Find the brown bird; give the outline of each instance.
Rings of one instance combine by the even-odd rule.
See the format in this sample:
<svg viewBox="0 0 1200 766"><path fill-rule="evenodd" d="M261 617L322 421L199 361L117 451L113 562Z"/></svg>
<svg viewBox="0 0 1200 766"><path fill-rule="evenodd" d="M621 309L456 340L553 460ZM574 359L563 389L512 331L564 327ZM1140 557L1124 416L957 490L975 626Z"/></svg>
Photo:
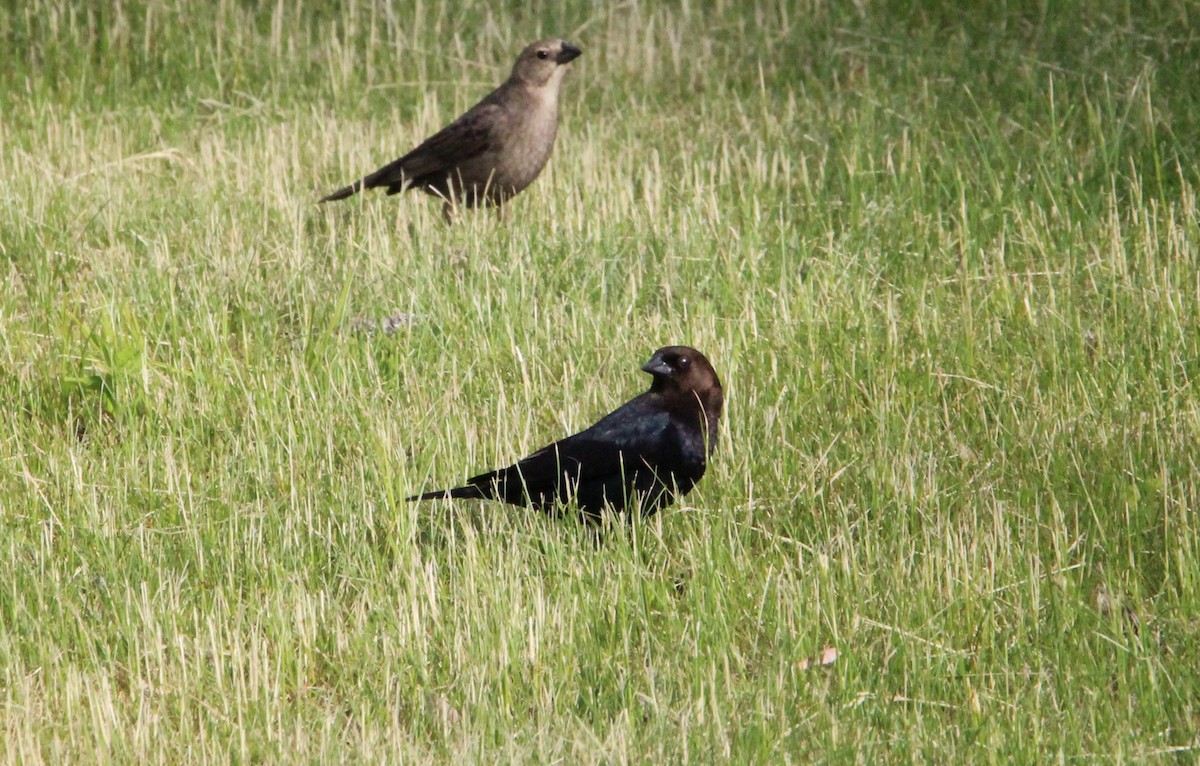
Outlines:
<svg viewBox="0 0 1200 766"><path fill-rule="evenodd" d="M651 389L618 408L584 431L544 447L511 466L475 476L464 486L420 494L407 500L450 498L492 499L545 511L573 502L587 520L597 522L605 506L622 513L631 506L647 517L691 490L704 474L716 440L724 400L722 386L708 359L701 352L683 345L658 349L641 369L652 375Z"/></svg>
<svg viewBox="0 0 1200 766"><path fill-rule="evenodd" d="M526 47L517 59L509 79L456 120L405 155L365 177L321 199L322 203L346 198L364 189L385 187L389 196L415 186L444 200L443 214L449 222L456 206L500 206L535 181L551 155L557 131L559 90L569 62L581 55L581 50L563 39L545 39Z"/></svg>

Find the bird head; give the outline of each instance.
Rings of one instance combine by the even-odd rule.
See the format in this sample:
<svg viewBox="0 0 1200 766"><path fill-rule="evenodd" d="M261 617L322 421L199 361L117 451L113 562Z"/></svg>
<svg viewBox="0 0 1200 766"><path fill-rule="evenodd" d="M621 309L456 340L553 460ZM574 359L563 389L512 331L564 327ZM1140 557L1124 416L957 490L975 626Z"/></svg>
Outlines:
<svg viewBox="0 0 1200 766"><path fill-rule="evenodd" d="M524 82L536 86L543 86L552 81L560 81L565 71L562 67L582 55L582 51L571 43L557 38L550 38L531 44L522 51L513 68L512 79Z"/></svg>
<svg viewBox="0 0 1200 766"><path fill-rule="evenodd" d="M718 412L722 398L720 382L709 360L700 352L693 348L685 346L668 346L657 350L641 369L653 376L651 391L664 393L685 394L685 398L699 398L701 404L711 411L714 406Z"/></svg>

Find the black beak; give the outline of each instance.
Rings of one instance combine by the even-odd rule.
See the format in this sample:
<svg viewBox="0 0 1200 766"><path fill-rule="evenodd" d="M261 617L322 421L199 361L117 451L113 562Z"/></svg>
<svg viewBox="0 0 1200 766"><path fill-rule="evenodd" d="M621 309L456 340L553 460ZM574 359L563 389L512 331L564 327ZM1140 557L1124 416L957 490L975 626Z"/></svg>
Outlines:
<svg viewBox="0 0 1200 766"><path fill-rule="evenodd" d="M561 65L566 64L582 55L582 50L569 43L564 42L561 50L555 59L557 64Z"/></svg>
<svg viewBox="0 0 1200 766"><path fill-rule="evenodd" d="M673 368L667 363L661 354L656 352L642 367L641 369L646 372L656 376L669 376L674 372Z"/></svg>

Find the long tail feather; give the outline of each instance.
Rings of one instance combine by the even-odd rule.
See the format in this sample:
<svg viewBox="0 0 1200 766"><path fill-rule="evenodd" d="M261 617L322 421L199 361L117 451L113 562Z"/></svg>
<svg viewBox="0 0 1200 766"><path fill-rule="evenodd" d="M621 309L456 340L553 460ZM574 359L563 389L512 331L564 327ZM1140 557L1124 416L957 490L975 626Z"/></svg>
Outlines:
<svg viewBox="0 0 1200 766"><path fill-rule="evenodd" d="M323 203L345 199L360 191L364 188L364 181L367 179L363 179L340 189L320 199L318 203Z"/></svg>
<svg viewBox="0 0 1200 766"><path fill-rule="evenodd" d="M406 498L406 501L419 501L441 499L459 498L474 499L487 499L488 497L479 487L472 485L467 486L438 490L416 495Z"/></svg>

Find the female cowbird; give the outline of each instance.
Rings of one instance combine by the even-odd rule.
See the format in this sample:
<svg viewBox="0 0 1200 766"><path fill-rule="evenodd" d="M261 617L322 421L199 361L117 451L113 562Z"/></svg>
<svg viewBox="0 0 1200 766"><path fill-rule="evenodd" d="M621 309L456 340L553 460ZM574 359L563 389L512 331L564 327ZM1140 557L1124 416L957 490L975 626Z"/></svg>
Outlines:
<svg viewBox="0 0 1200 766"><path fill-rule="evenodd" d="M415 186L444 200L444 217L450 221L456 206L499 206L534 182L548 160L555 142L558 120L558 94L567 64L582 54L581 50L563 39L547 39L529 45L518 57L509 79L459 118L408 153L362 179L323 198L321 202L344 199L363 189L385 187L390 196Z"/></svg>
<svg viewBox="0 0 1200 766"><path fill-rule="evenodd" d="M620 513L634 508L647 517L691 490L704 474L716 440L723 403L722 385L708 359L701 352L686 346L668 346L656 351L642 369L653 377L649 391L634 398L583 431L542 448L513 465L473 477L464 486L420 494L407 500L450 498L492 499L549 512L566 505L577 507L587 521L598 521L605 507Z"/></svg>

